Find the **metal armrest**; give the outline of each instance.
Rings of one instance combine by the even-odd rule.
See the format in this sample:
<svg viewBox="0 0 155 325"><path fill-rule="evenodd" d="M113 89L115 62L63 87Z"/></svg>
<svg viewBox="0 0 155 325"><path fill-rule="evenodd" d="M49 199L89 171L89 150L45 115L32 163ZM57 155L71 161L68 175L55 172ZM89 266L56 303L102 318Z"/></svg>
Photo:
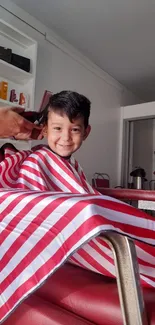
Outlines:
<svg viewBox="0 0 155 325"><path fill-rule="evenodd" d="M143 297L143 296L140 284L140 280L139 269L136 252L135 246L133 241L125 236L111 232L107 232L103 237L103 238L108 244L111 248L113 252L116 271L117 284L118 288L120 301L123 317L124 325L148 325Z"/></svg>

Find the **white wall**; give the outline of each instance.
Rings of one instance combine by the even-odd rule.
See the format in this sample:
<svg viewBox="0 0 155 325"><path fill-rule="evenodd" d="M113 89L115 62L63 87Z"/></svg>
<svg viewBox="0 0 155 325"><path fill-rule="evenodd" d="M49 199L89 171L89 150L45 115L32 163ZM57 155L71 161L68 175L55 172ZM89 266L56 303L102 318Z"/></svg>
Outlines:
<svg viewBox="0 0 155 325"><path fill-rule="evenodd" d="M47 89L56 92L66 89L74 90L80 92L89 97L92 103L91 119L92 131L90 136L81 149L76 155L83 167L90 181L94 172L105 172L109 174L112 181L112 185L117 185L119 178L119 155L121 144L120 130L121 116L121 105L134 104L141 102L137 97L123 87L116 81L61 39L35 19L13 4L9 1L5 0L1 0L2 5L14 14L26 22L27 24L7 12L0 10L0 18L3 17L7 22L11 23L22 31L38 41L38 51L37 72L36 85L35 108L37 109L40 103L44 90ZM29 24L40 31L39 33L28 25ZM45 32L47 36L48 42L45 38Z"/></svg>

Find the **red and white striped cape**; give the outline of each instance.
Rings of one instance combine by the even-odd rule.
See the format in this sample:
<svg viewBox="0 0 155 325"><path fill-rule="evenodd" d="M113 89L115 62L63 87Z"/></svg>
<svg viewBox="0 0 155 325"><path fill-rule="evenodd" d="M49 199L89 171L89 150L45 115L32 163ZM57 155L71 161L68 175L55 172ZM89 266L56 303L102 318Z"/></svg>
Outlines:
<svg viewBox="0 0 155 325"><path fill-rule="evenodd" d="M112 253L110 249L99 234L105 231L110 230L125 234L135 239L136 246L140 268L141 278L143 285L155 287L155 241L155 219L145 213L115 199L101 195L89 185L79 164L72 158L68 161L59 157L45 147L38 150L15 152L9 149L5 153L5 158L0 164L0 272L0 321L2 322L19 303L37 288L68 258L78 265L111 277L115 277L115 271Z"/></svg>

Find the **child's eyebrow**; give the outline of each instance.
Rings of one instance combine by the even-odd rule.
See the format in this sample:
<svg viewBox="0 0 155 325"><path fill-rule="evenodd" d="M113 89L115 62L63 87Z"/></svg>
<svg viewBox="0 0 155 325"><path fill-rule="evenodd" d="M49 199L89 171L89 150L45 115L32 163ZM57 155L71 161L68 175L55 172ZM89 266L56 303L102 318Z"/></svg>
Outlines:
<svg viewBox="0 0 155 325"><path fill-rule="evenodd" d="M62 123L60 122L51 122L52 125L62 125Z"/></svg>
<svg viewBox="0 0 155 325"><path fill-rule="evenodd" d="M77 127L81 127L79 128L83 127L79 124L75 124L72 126Z"/></svg>

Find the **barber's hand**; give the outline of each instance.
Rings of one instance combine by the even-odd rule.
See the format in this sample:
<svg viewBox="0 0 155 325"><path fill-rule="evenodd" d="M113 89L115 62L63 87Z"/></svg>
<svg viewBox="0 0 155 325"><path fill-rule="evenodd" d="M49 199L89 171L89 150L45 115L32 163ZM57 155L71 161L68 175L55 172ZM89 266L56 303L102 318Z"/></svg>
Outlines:
<svg viewBox="0 0 155 325"><path fill-rule="evenodd" d="M15 139L25 140L32 139L41 139L43 138L42 133L42 127L34 124L29 121L28 121L18 114L24 111L24 109L16 107L3 107L5 108L0 108L0 138L4 138L15 137Z"/></svg>

